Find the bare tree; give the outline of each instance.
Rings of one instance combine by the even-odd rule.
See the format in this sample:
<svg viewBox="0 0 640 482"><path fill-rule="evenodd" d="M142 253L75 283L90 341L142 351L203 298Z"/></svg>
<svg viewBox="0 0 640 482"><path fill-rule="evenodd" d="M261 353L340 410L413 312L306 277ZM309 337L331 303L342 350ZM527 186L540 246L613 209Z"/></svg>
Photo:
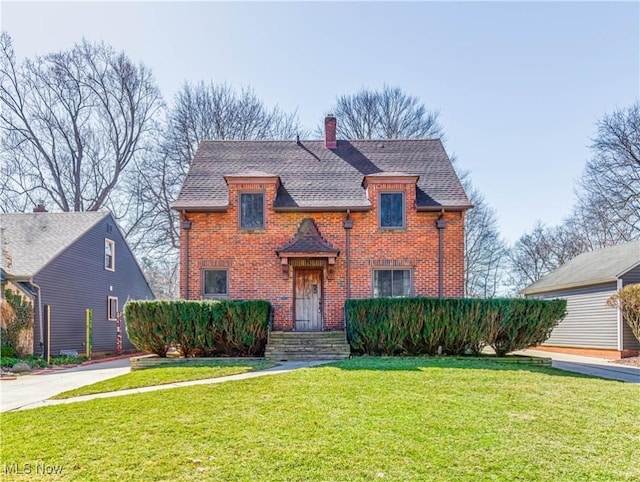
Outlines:
<svg viewBox="0 0 640 482"><path fill-rule="evenodd" d="M571 215L557 227L548 227L538 224L533 231L522 236L513 247L510 258L512 263L512 282L519 288L523 288L583 252L601 248L640 238L640 102L629 107L604 116L597 124L597 132L591 146L592 154L577 185L577 201Z"/></svg>
<svg viewBox="0 0 640 482"><path fill-rule="evenodd" d="M523 235L512 247L509 257L511 263L510 280L513 288L519 290L537 281L581 253L592 249L585 239L575 218L571 217L564 221L560 226L548 227L538 221L532 231Z"/></svg>
<svg viewBox="0 0 640 482"><path fill-rule="evenodd" d="M138 250L145 253L145 267L151 278L162 285L156 288L157 292L177 294L177 281L175 270L178 260L179 234L179 219L172 207L199 144L205 140L239 140L294 139L297 134L306 134L301 128L296 113L289 114L276 107L268 109L250 88L244 88L237 92L228 85L201 82L193 85L186 82L177 94L169 111L164 134L154 157L145 159L135 172L136 180L127 184L136 187L136 198L141 209L151 208L149 212L137 226L131 241Z"/></svg>
<svg viewBox="0 0 640 482"><path fill-rule="evenodd" d="M386 86L380 92L364 89L355 94L339 96L332 111L339 120L337 127L339 137L349 139L411 139L435 137L444 138L443 130L438 121L438 112L429 111L417 97L408 95L399 88ZM487 204L482 195L472 184L468 173L463 172L460 177L474 208L467 212L465 220L465 291L468 296L490 297L495 296L500 291L506 266L507 245L500 235L494 210Z"/></svg>
<svg viewBox="0 0 640 482"><path fill-rule="evenodd" d="M474 208L468 211L465 218L465 295L476 297L494 297L501 291L504 277L507 267L507 257L508 251L506 243L499 233L495 211L486 202L483 195L470 182L469 176L465 173L462 177L462 182Z"/></svg>
<svg viewBox="0 0 640 482"><path fill-rule="evenodd" d="M521 236L511 249L510 257L511 265L511 284L514 289L519 290L535 282L559 266L552 260L548 229L542 223L538 222L532 231Z"/></svg>
<svg viewBox="0 0 640 482"><path fill-rule="evenodd" d="M610 115L606 115L597 123L597 134L591 146L593 154L586 166L578 185L578 200L576 209L582 218L588 221L587 232L599 247L636 239L640 234L640 103L636 103L630 107L617 111Z"/></svg>
<svg viewBox="0 0 640 482"><path fill-rule="evenodd" d="M148 151L150 141L156 127L153 120L162 107L161 97L150 71L143 66L132 63L123 52L118 53L104 43L94 44L84 41L68 50L29 59L18 65L10 36L4 32L0 37L0 114L2 173L3 180L0 186L0 202L3 210L24 210L30 205L45 201L62 211L90 211L110 205L118 216L117 209L123 199L114 200L122 176L136 160ZM126 214L120 209L120 217Z"/></svg>
<svg viewBox="0 0 640 482"><path fill-rule="evenodd" d="M443 131L438 121L438 112L428 110L418 97L408 95L399 88L385 85L382 90L375 91L364 88L355 94L339 96L331 111L339 120L337 128L337 134L339 138L348 139L417 139L422 138L443 137Z"/></svg>
<svg viewBox="0 0 640 482"><path fill-rule="evenodd" d="M301 129L296 113L285 113L278 106L268 109L250 88L242 88L238 93L228 85L201 82L193 85L186 82L176 96L169 116L166 139L166 152L174 160L180 164L182 175L186 172L199 143L204 140L242 140L293 139L298 134L306 134Z"/></svg>

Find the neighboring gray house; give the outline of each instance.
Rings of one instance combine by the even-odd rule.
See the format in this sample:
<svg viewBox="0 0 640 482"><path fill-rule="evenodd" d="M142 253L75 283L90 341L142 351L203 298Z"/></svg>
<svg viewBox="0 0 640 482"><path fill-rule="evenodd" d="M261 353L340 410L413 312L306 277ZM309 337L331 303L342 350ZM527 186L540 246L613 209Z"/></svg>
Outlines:
<svg viewBox="0 0 640 482"><path fill-rule="evenodd" d="M148 283L112 215L108 212L86 212L48 213L41 205L31 213L0 214L0 238L2 253L0 260L3 287L18 290L33 302L34 316L33 350L36 355L45 355L49 346L52 357L63 351L74 351L85 355L87 348L86 310L91 308L93 321L92 340L92 353L113 352L117 349L117 317L127 299L150 299L154 297ZM127 338L123 322L122 327L123 350L134 348ZM50 312L50 337L47 336L46 312Z"/></svg>
<svg viewBox="0 0 640 482"><path fill-rule="evenodd" d="M547 298L563 298L567 300L567 315L553 331L550 337L543 346L550 348L558 348L579 349L585 351L592 349L600 351L603 356L622 357L635 355L640 348L640 344L633 334L627 323L623 321L620 310L606 305L607 299L619 289L629 284L640 283L640 240L607 248L581 254L548 275L521 291L526 297Z"/></svg>

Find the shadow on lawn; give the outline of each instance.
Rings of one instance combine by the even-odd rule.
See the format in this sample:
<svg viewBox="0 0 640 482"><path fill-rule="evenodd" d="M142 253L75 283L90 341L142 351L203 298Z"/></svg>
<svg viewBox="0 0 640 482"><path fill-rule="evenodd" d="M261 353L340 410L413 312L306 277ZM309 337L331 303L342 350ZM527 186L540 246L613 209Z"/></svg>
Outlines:
<svg viewBox="0 0 640 482"><path fill-rule="evenodd" d="M515 357L507 357L507 360L491 356L471 357L437 356L413 357L392 357L358 356L328 365L343 370L395 371L418 371L436 369L492 370L497 371L525 371L544 374L552 376L580 378L593 378L595 376L561 370L535 361L529 363L523 359L516 361Z"/></svg>

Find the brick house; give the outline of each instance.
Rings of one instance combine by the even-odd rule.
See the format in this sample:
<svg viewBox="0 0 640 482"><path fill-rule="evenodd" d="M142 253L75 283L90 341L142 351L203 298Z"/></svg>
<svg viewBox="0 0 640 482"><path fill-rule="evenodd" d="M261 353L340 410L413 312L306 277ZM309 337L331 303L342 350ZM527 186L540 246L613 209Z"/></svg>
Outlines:
<svg viewBox="0 0 640 482"><path fill-rule="evenodd" d="M200 144L174 207L181 216L181 296L188 299L222 298L270 300L274 309L273 330L300 331L343 330L345 299L385 296L464 296L464 214L471 205L439 139L411 140L336 140L336 118L329 115L325 121L325 139L309 141L205 141Z"/></svg>

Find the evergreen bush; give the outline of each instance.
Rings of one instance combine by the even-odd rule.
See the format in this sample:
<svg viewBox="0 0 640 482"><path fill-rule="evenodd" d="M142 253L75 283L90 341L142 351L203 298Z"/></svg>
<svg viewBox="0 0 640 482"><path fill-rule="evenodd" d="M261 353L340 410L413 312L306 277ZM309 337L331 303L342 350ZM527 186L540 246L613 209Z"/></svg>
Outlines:
<svg viewBox="0 0 640 482"><path fill-rule="evenodd" d="M566 300L501 299L378 298L350 300L346 302L347 334L353 353L373 355L427 355L444 354L448 355L479 354L486 344L492 346L498 355L502 356L509 352L539 344L547 339L552 329L565 315Z"/></svg>
<svg viewBox="0 0 640 482"><path fill-rule="evenodd" d="M243 301L239 300L203 301L171 300L155 300L151 301L128 301L123 310L128 337L137 348L154 353L164 357L171 346L175 347L182 356L259 356L263 354L267 338L268 318L270 307L268 302L260 300Z"/></svg>

